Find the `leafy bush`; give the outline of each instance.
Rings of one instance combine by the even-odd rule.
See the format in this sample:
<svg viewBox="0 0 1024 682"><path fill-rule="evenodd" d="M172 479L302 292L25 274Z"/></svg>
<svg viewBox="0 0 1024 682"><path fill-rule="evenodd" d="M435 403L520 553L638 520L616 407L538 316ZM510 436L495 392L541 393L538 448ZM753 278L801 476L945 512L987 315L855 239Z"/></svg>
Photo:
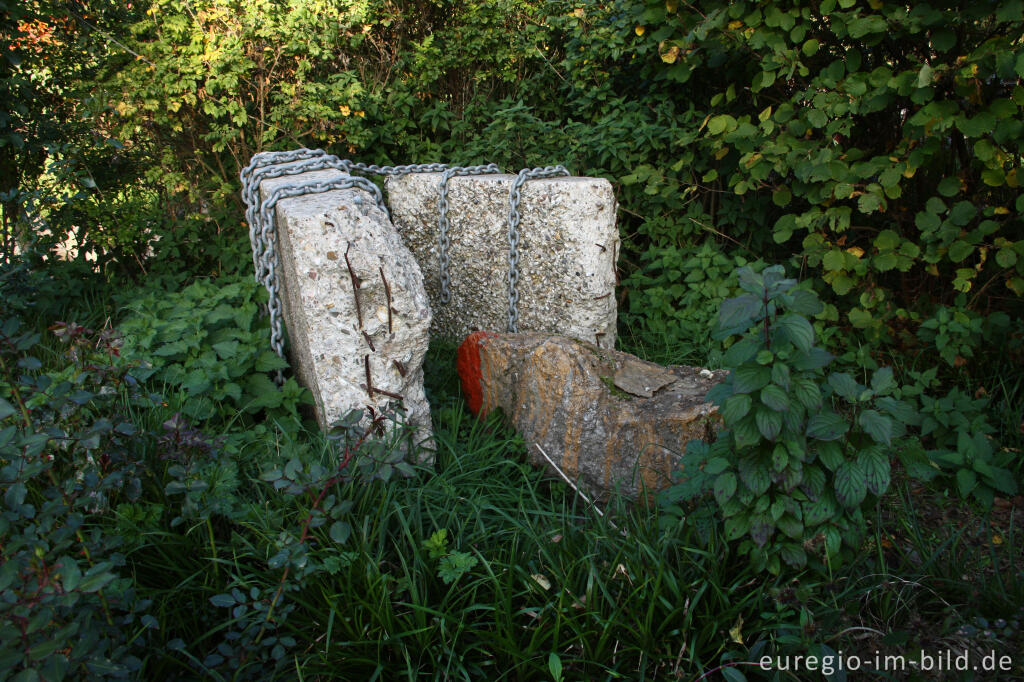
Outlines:
<svg viewBox="0 0 1024 682"><path fill-rule="evenodd" d="M911 405L890 396L896 387L891 368L878 369L866 387L846 373L823 374L833 357L815 344L815 331L806 316L822 313L823 307L814 292L796 287L796 280L783 278L783 268L775 265L758 274L746 267L737 272L744 294L723 303L716 338L740 337L725 353L725 364L731 368L729 377L710 391L707 399L718 405L725 426L713 444L690 442L681 465L688 480L667 496L691 499L711 490L723 516L725 537L740 541L739 552L749 555L756 569L779 573L783 562L797 569L806 565L808 549L824 545L825 557L832 566L861 545L866 527L862 508L888 490L891 474L890 450L919 419Z"/></svg>
<svg viewBox="0 0 1024 682"><path fill-rule="evenodd" d="M149 601L139 597L127 572L119 535L99 532L92 521L96 514L108 513L116 503L141 502L143 469L135 443L136 428L119 413L123 401L133 399L133 381L116 365L117 339L112 334L94 332L77 325L58 325L54 331L65 343L70 372L63 379L41 370L38 334L20 331L19 321L7 318L0 326L0 486L4 502L0 522L0 659L5 672L21 672L20 679L79 677L127 677L141 667L140 657L157 620L148 613Z"/></svg>
<svg viewBox="0 0 1024 682"><path fill-rule="evenodd" d="M123 357L127 363L142 366L132 372L140 379L158 382L164 394L179 399L181 411L194 419L208 419L216 415L229 420L241 414L254 415L264 410L271 417L285 417L295 426L299 420L298 408L310 396L290 377L278 388L268 373L284 369L289 365L269 348L269 321L258 312L266 292L248 276L235 276L213 281L199 280L172 295L147 289L125 300L124 307L130 312L119 326L124 337Z"/></svg>
<svg viewBox="0 0 1024 682"><path fill-rule="evenodd" d="M695 198L716 196L723 210L709 224L737 239L745 239L750 226L732 219L725 206L755 212L764 230L749 237L762 248L805 265L830 288L837 301L839 324L859 331L869 341L893 342L919 310L928 321L936 304L955 307L925 323L921 335L949 361L977 331L977 317L1000 309L1020 315L1024 284L1024 242L1020 239L1023 202L1018 179L1024 130L1019 111L1024 102L1024 52L1014 38L1024 24L1021 4L1012 1L964 6L945 3L859 3L847 0L765 6L756 2L704 2L698 10L685 3L650 0L632 10L640 45L635 48L655 79L683 84L676 87L697 107L685 191ZM961 320L962 331L941 321L943 315Z"/></svg>
<svg viewBox="0 0 1024 682"><path fill-rule="evenodd" d="M652 246L641 255L643 265L623 282L623 286L630 289L628 314L623 315L631 329L640 330L645 337L663 336L669 339L685 339L703 351L698 362L706 362L715 318L723 301L737 292L738 286L737 269L748 265L748 259L742 256L729 256L710 240L693 249L678 246L658 247ZM758 262L750 266L756 270L763 268L765 264Z"/></svg>

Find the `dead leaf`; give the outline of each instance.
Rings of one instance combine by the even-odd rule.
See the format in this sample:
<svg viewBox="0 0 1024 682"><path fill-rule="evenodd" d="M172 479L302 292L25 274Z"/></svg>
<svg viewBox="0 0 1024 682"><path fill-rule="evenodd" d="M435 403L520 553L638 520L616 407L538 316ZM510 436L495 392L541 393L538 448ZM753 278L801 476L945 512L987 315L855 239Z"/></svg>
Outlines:
<svg viewBox="0 0 1024 682"><path fill-rule="evenodd" d="M743 622L743 616L739 615L735 625L728 631L732 641L739 644L744 644L741 629Z"/></svg>
<svg viewBox="0 0 1024 682"><path fill-rule="evenodd" d="M546 591L551 589L551 583L544 575L540 574L531 574L531 579L535 582L542 588Z"/></svg>

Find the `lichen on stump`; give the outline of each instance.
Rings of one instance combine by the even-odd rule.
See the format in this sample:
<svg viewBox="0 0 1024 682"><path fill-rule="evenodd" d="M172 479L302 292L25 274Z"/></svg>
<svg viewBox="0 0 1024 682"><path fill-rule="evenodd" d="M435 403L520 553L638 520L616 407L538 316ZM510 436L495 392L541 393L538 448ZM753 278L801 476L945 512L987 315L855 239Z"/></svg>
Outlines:
<svg viewBox="0 0 1024 682"><path fill-rule="evenodd" d="M664 367L625 353L563 337L538 334L499 334L476 332L467 337L458 350L457 368L470 409L480 417L499 407L526 442L531 462L550 468L540 449L571 479L596 498L605 497L615 490L632 500L666 487L688 441L710 439L719 425L715 406L705 401L706 393L728 373L678 365Z"/></svg>

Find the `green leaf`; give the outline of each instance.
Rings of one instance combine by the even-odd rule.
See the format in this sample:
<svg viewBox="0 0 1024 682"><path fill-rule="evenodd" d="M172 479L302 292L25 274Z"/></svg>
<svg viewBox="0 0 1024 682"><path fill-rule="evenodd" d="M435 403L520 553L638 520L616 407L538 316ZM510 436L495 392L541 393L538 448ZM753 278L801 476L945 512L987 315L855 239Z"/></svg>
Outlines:
<svg viewBox="0 0 1024 682"><path fill-rule="evenodd" d="M213 344L212 347L219 357L223 360L230 360L237 354L240 347L239 341L231 340Z"/></svg>
<svg viewBox="0 0 1024 682"><path fill-rule="evenodd" d="M703 472L707 475L716 475L726 470L731 466L731 462L724 457L713 457L707 461L703 468ZM689 450L689 443L688 445L688 452Z"/></svg>
<svg viewBox="0 0 1024 682"><path fill-rule="evenodd" d="M0 397L0 420L16 413L17 410L4 398Z"/></svg>
<svg viewBox="0 0 1024 682"><path fill-rule="evenodd" d="M838 502L848 509L858 508L865 498L867 493L866 474L857 461L847 461L840 465L834 473L835 495Z"/></svg>
<svg viewBox="0 0 1024 682"><path fill-rule="evenodd" d="M750 491L756 495L761 495L769 488L771 481L768 469L760 460L756 455L749 455L740 458L738 465L739 478Z"/></svg>
<svg viewBox="0 0 1024 682"><path fill-rule="evenodd" d="M871 388L876 395L884 395L895 389L897 385L895 381L893 371L891 367L882 367L875 371L871 380Z"/></svg>
<svg viewBox="0 0 1024 682"><path fill-rule="evenodd" d="M850 402L857 402L863 387L858 384L848 373L834 373L828 376L828 383L838 395Z"/></svg>
<svg viewBox="0 0 1024 682"><path fill-rule="evenodd" d="M720 672L722 673L723 678L729 682L747 682L746 676L738 669L734 667L730 667L726 666L721 668Z"/></svg>
<svg viewBox="0 0 1024 682"><path fill-rule="evenodd" d="M842 446L838 443L834 441L825 441L820 443L816 447L816 451L821 462L828 470L835 471L845 460L843 453Z"/></svg>
<svg viewBox="0 0 1024 682"><path fill-rule="evenodd" d="M857 460L865 474L866 485L868 490L876 496L881 496L888 489L890 482L891 469L890 462L883 449L877 446L866 448L859 453Z"/></svg>
<svg viewBox="0 0 1024 682"><path fill-rule="evenodd" d="M726 400L721 409L721 413L723 420L727 426L736 423L745 416L749 412L751 404L751 397L746 394L736 394Z"/></svg>
<svg viewBox="0 0 1024 682"><path fill-rule="evenodd" d="M738 514L725 520L724 527L725 535L728 540L736 540L744 536L748 533L750 526L750 514Z"/></svg>
<svg viewBox="0 0 1024 682"><path fill-rule="evenodd" d="M267 564L269 569L277 569L285 565L289 559L289 553L287 549L282 549L268 560Z"/></svg>
<svg viewBox="0 0 1024 682"><path fill-rule="evenodd" d="M760 433L768 440L773 441L778 437L782 424L782 415L773 409L769 409L764 407L758 407L755 413L755 420Z"/></svg>
<svg viewBox="0 0 1024 682"><path fill-rule="evenodd" d="M727 472L718 476L715 480L713 491L715 498L719 505L723 505L731 499L735 493L737 488L737 479L735 474L731 472Z"/></svg>
<svg viewBox="0 0 1024 682"><path fill-rule="evenodd" d="M801 315L794 313L788 313L780 317L776 322L776 327L779 332L795 346L800 350L804 352L809 352L814 343L815 335L813 327L807 319Z"/></svg>
<svg viewBox="0 0 1024 682"><path fill-rule="evenodd" d="M273 351L268 350L260 353L255 362L254 369L259 372L266 372L286 369L290 366L286 360L276 355Z"/></svg>
<svg viewBox="0 0 1024 682"><path fill-rule="evenodd" d="M796 540L802 540L804 527L802 522L790 515L787 514L780 517L776 523L780 531L789 537Z"/></svg>
<svg viewBox="0 0 1024 682"><path fill-rule="evenodd" d="M874 410L863 410L858 417L858 422L865 431L876 442L881 444L890 445L893 435L893 425L891 419Z"/></svg>
<svg viewBox="0 0 1024 682"><path fill-rule="evenodd" d="M237 603L235 599L231 594L225 593L212 596L209 600L211 604L217 607L234 607Z"/></svg>
<svg viewBox="0 0 1024 682"><path fill-rule="evenodd" d="M782 545L779 551L779 555L785 563L794 569L799 570L805 567L807 560L806 551L802 545L787 543ZM794 539L801 539L801 537L794 537Z"/></svg>
<svg viewBox="0 0 1024 682"><path fill-rule="evenodd" d="M771 379L772 383L780 387L786 391L790 391L791 381L790 371L788 365L784 364L780 361L776 361L771 368Z"/></svg>
<svg viewBox="0 0 1024 682"><path fill-rule="evenodd" d="M956 34L948 28L943 28L934 32L932 36L932 44L935 49L940 52L945 52L952 48L956 42Z"/></svg>
<svg viewBox="0 0 1024 682"><path fill-rule="evenodd" d="M806 435L817 440L827 441L836 440L846 433L849 428L849 424L841 417L835 413L830 411L823 411L813 415L809 420Z"/></svg>
<svg viewBox="0 0 1024 682"><path fill-rule="evenodd" d="M722 304L720 312L718 325L720 330L739 328L744 330L750 327L763 308L763 304L757 297L748 294L725 300Z"/></svg>
<svg viewBox="0 0 1024 682"><path fill-rule="evenodd" d="M803 479L800 484L800 488L807 496L811 500L817 500L824 493L826 476L823 470L816 466L812 465L803 468Z"/></svg>
<svg viewBox="0 0 1024 682"><path fill-rule="evenodd" d="M777 220L773 227L773 240L777 243L784 243L791 237L793 232L796 228L796 216L793 214L785 214Z"/></svg>
<svg viewBox="0 0 1024 682"><path fill-rule="evenodd" d="M965 498L974 490L977 485L977 479L975 473L969 469L964 468L957 471L956 478L961 496Z"/></svg>
<svg viewBox="0 0 1024 682"><path fill-rule="evenodd" d="M775 411L785 411L789 409L790 405L788 395L784 389L774 384L769 384L762 389L760 395L761 402L766 406Z"/></svg>
<svg viewBox="0 0 1024 682"><path fill-rule="evenodd" d="M746 338L734 344L727 349L723 356L723 362L726 367L738 367L755 355L761 347L761 343L757 339Z"/></svg>
<svg viewBox="0 0 1024 682"><path fill-rule="evenodd" d="M838 555L841 549L842 541L842 537L839 532L835 527L830 526L824 530L826 552L830 557L834 557Z"/></svg>
<svg viewBox="0 0 1024 682"><path fill-rule="evenodd" d="M1010 248L1002 248L997 251L995 258L997 264L1002 268L1011 268L1017 263L1017 253Z"/></svg>
<svg viewBox="0 0 1024 682"><path fill-rule="evenodd" d="M824 523L832 520L836 513L836 502L831 492L826 491L813 503L804 507L804 523L806 528L813 528Z"/></svg>
<svg viewBox="0 0 1024 682"><path fill-rule="evenodd" d="M822 264L826 271L840 271L844 270L846 261L844 252L838 249L832 249L823 256Z"/></svg>
<svg viewBox="0 0 1024 682"><path fill-rule="evenodd" d="M758 547L763 547L768 541L774 533L775 525L770 516L762 513L752 516L750 534L752 539Z"/></svg>
<svg viewBox="0 0 1024 682"><path fill-rule="evenodd" d="M833 359L832 355L823 349L816 347L812 347L808 352L799 354L790 361L795 369L807 371L821 368L830 364Z"/></svg>
<svg viewBox="0 0 1024 682"><path fill-rule="evenodd" d="M961 262L973 252L974 246L961 240L957 240L951 245L948 252L949 257L952 262Z"/></svg>
<svg viewBox="0 0 1024 682"><path fill-rule="evenodd" d="M733 388L735 393L749 393L759 390L768 384L770 380L771 372L768 367L752 364L746 364L733 371Z"/></svg>
<svg viewBox="0 0 1024 682"><path fill-rule="evenodd" d="M477 557L465 552L454 552L441 558L439 562L438 575L445 584L451 584L457 581L474 567L478 562Z"/></svg>
<svg viewBox="0 0 1024 682"><path fill-rule="evenodd" d="M785 469L789 461L789 454L787 448L781 442L775 446L772 452L772 470L779 473Z"/></svg>
<svg viewBox="0 0 1024 682"><path fill-rule="evenodd" d="M822 402L821 391L817 383L810 379L804 378L793 379L792 386L792 394L801 405L809 411L815 411L820 407Z"/></svg>
<svg viewBox="0 0 1024 682"><path fill-rule="evenodd" d="M918 72L917 81L917 88L923 88L928 86L931 84L933 76L933 71L932 67L925 63Z"/></svg>
<svg viewBox="0 0 1024 682"><path fill-rule="evenodd" d="M947 177L938 183L937 189L940 194L947 197L952 197L959 193L960 189L960 180L955 177Z"/></svg>
<svg viewBox="0 0 1024 682"><path fill-rule="evenodd" d="M737 124L735 119L731 116L726 114L722 114L709 119L707 126L709 132L713 135L718 135L728 130L735 129Z"/></svg>
<svg viewBox="0 0 1024 682"><path fill-rule="evenodd" d="M904 401L897 400L891 397L881 397L876 399L875 405L900 423L907 425L919 425L921 421L920 415L915 408L908 403Z"/></svg>
<svg viewBox="0 0 1024 682"><path fill-rule="evenodd" d="M550 652L548 659L548 668L554 682L561 682L562 678L563 666L559 657L555 652Z"/></svg>
<svg viewBox="0 0 1024 682"><path fill-rule="evenodd" d="M814 316L820 314L824 308L816 293L812 291L797 289L786 294L782 297L786 307L790 312L808 316Z"/></svg>
<svg viewBox="0 0 1024 682"><path fill-rule="evenodd" d="M760 440L761 436L755 420L754 415L748 415L733 426L731 430L737 446L743 448L757 444Z"/></svg>
<svg viewBox="0 0 1024 682"><path fill-rule="evenodd" d="M351 527L348 523L341 521L336 521L331 526L329 532L330 538L335 542L339 544L345 544L349 537L351 532Z"/></svg>

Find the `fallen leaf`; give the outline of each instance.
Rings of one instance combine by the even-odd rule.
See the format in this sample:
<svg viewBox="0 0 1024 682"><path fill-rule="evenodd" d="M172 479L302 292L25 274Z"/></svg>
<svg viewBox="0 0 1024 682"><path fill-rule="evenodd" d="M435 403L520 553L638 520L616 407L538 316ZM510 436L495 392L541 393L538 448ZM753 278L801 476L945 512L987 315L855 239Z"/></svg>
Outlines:
<svg viewBox="0 0 1024 682"><path fill-rule="evenodd" d="M744 644L741 629L743 622L743 616L739 615L736 624L728 631L732 641L739 644Z"/></svg>
<svg viewBox="0 0 1024 682"><path fill-rule="evenodd" d="M532 580L545 590L551 590L551 583L544 575L540 574L531 574Z"/></svg>

